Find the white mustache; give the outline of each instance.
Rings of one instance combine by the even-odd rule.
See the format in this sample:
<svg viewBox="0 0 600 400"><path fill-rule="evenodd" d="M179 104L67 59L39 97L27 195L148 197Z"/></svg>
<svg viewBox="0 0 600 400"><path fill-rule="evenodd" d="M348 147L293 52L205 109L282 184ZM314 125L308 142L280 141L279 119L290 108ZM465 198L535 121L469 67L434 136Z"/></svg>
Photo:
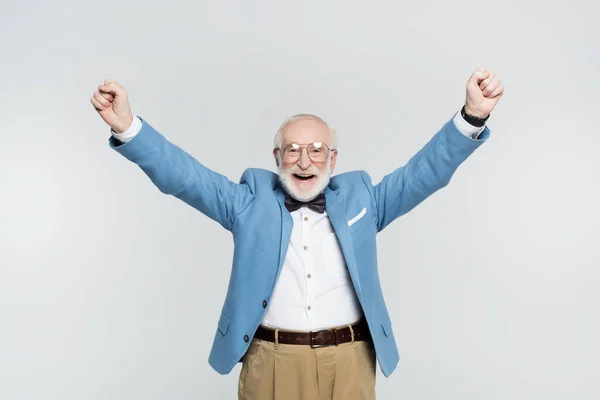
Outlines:
<svg viewBox="0 0 600 400"><path fill-rule="evenodd" d="M320 171L316 166L312 165L307 169L306 170L302 169L296 165L292 165L286 172L289 174L308 175L313 175L318 176L320 173Z"/></svg>

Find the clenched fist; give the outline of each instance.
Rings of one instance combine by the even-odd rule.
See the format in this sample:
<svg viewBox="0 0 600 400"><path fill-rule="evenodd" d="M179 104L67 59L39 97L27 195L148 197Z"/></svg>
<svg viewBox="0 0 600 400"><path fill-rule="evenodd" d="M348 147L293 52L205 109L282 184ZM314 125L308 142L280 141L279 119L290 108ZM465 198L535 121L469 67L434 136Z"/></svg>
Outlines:
<svg viewBox="0 0 600 400"><path fill-rule="evenodd" d="M101 117L118 135L127 130L133 121L133 115L131 111L126 90L119 83L112 79L106 79L103 84L100 84L90 100Z"/></svg>
<svg viewBox="0 0 600 400"><path fill-rule="evenodd" d="M466 83L466 97L465 110L468 114L482 119L487 117L494 108L503 94L504 88L499 78L491 71L485 68L477 68Z"/></svg>

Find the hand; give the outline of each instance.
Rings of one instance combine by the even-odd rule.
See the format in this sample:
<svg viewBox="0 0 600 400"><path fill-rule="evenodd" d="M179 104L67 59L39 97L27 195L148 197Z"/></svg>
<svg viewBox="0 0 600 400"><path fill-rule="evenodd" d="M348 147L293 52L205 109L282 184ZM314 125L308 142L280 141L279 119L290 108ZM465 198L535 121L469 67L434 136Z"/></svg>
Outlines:
<svg viewBox="0 0 600 400"><path fill-rule="evenodd" d="M121 84L112 79L106 79L103 84L100 84L90 100L101 117L118 135L127 130L133 121L133 116L128 99L128 94Z"/></svg>
<svg viewBox="0 0 600 400"><path fill-rule="evenodd" d="M491 71L485 68L477 68L466 83L466 97L465 110L468 114L482 119L487 117L495 107L504 92L504 88L499 78Z"/></svg>

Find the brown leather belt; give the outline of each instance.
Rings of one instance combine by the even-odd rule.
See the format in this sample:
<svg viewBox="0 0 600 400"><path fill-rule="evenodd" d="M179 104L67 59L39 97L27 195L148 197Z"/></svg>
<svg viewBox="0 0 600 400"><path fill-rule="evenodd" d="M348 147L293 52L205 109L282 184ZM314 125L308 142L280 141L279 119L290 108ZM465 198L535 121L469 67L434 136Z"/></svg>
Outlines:
<svg viewBox="0 0 600 400"><path fill-rule="evenodd" d="M282 344L309 345L312 347L320 347L340 344L352 341L362 341L371 339L370 333L365 318L352 325L352 331L348 326L341 328L334 328L325 330L308 332L278 331L278 342ZM259 326L254 335L255 338L271 342L275 342L275 329Z"/></svg>

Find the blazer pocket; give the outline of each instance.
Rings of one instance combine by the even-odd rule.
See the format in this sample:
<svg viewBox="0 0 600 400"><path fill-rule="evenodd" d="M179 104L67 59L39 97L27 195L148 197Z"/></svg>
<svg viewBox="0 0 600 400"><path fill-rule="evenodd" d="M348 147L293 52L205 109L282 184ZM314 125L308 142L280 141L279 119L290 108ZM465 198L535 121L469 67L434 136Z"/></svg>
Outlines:
<svg viewBox="0 0 600 400"><path fill-rule="evenodd" d="M226 334L231 321L230 317L223 312L222 312L218 322L218 328L220 332L224 335Z"/></svg>
<svg viewBox="0 0 600 400"><path fill-rule="evenodd" d="M366 208L363 208L357 215L348 221L348 226L351 226L363 217L366 213Z"/></svg>
<svg viewBox="0 0 600 400"><path fill-rule="evenodd" d="M386 337L390 336L392 332L391 324L391 320L386 320L388 321L381 321L381 324L383 332Z"/></svg>

